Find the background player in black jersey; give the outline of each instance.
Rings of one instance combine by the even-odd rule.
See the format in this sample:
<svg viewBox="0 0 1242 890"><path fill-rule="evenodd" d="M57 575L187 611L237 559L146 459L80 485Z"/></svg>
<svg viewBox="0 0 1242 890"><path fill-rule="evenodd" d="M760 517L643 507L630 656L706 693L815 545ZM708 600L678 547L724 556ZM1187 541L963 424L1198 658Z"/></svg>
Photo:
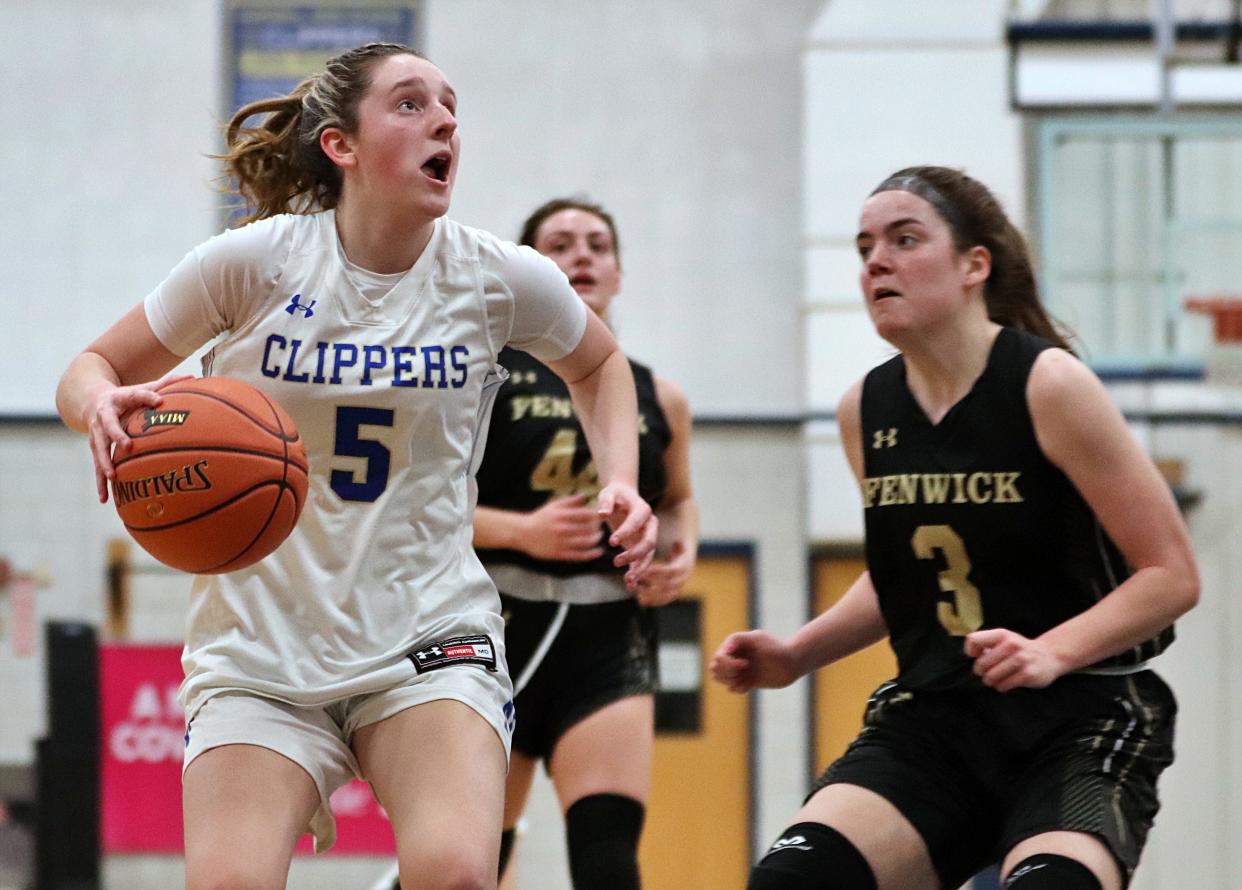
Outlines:
<svg viewBox="0 0 1242 890"><path fill-rule="evenodd" d="M634 595L627 590L592 503L598 487L596 470L562 384L543 364L523 353L506 349L499 359L511 374L498 396L479 477L479 504L475 516L475 545L502 595L510 669L517 685L514 746L506 790L502 871L540 759L545 761L564 813L573 886L589 890L639 887L637 848L650 781L654 731L653 694L656 682L654 617L648 609L676 599L696 563L698 520L689 478L690 412L682 389L632 360L640 413L640 489L660 518L663 557L651 565ZM555 260L589 309L603 319L622 284L617 233L612 217L599 205L573 199L549 201L529 216L519 240Z"/></svg>
<svg viewBox="0 0 1242 890"><path fill-rule="evenodd" d="M762 630L730 635L711 663L714 676L734 691L779 686L887 636L898 657L899 676L873 693L859 736L821 778L791 826L752 870L750 888L955 888L981 867L1000 859L1007 888L1119 888L1128 883L1157 809L1156 777L1171 760L1175 703L1169 690L1144 662L1171 642L1173 621L1197 602L1199 583L1188 534L1167 486L1093 373L1072 355L1040 305L1025 243L988 189L955 169L916 166L883 181L864 204L858 238L863 296L877 332L901 352L846 391L839 408L842 441L864 496L868 569L835 605L784 641Z"/></svg>

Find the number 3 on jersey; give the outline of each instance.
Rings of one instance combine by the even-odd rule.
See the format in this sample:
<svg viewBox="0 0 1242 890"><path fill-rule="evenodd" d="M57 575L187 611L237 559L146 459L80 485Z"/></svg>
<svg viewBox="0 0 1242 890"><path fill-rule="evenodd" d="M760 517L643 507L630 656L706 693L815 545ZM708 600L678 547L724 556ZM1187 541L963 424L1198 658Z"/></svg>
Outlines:
<svg viewBox="0 0 1242 890"><path fill-rule="evenodd" d="M365 438L360 435L362 425L391 428L394 424L394 412L389 409L358 407L339 407L336 414L334 455L365 459L364 479L358 482L354 471L332 469L330 476L330 485L334 492L344 500L366 502L375 502L386 488L390 471L391 453L387 447L373 438Z"/></svg>
<svg viewBox="0 0 1242 890"><path fill-rule="evenodd" d="M918 559L933 559L938 549L945 561L947 567L937 574L941 591L953 595L953 602L940 601L937 605L938 618L950 635L963 636L980 628L983 623L980 591L968 580L972 565L961 537L948 525L925 525L917 528L910 542Z"/></svg>
<svg viewBox="0 0 1242 890"><path fill-rule="evenodd" d="M549 491L555 499L580 494L593 498L599 491L598 472L593 460L588 462L579 473L573 473L573 463L578 443L578 431L573 429L562 429L557 432L530 476L530 486L533 491Z"/></svg>

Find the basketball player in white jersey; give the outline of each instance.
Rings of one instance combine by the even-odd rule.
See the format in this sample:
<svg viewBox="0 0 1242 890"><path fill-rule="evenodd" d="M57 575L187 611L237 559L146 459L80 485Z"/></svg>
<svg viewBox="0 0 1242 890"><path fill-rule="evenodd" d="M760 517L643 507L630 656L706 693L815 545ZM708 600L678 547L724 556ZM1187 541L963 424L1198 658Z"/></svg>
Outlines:
<svg viewBox="0 0 1242 890"><path fill-rule="evenodd" d="M106 501L113 460L130 446L119 421L128 411L160 404L158 379L213 337L221 336L204 361L205 373L243 379L272 395L289 411L306 443L311 481L300 523L280 549L248 569L196 579L189 612L182 693L189 726L183 780L187 886L284 887L294 846L307 829L321 851L335 840L329 795L356 774L370 782L393 823L403 887L495 887L505 773L513 716L497 593L471 548L475 479L492 400L505 374L495 359L506 343L532 353L567 381L601 474L600 515L610 524L627 583L637 587L655 549L656 522L637 492L637 420L631 368L605 326L581 302L559 268L536 253L444 219L457 171L456 94L441 71L407 47L373 43L338 56L288 96L245 106L231 120L225 162L255 220L192 249L160 285L73 361L58 386L57 407L69 426L89 434L100 500Z"/></svg>

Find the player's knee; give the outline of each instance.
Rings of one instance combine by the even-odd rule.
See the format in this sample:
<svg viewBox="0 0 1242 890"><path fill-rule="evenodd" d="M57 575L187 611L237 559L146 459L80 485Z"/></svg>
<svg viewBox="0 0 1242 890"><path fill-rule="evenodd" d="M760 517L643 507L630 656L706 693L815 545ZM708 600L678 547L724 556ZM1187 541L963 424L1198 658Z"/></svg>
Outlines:
<svg viewBox="0 0 1242 890"><path fill-rule="evenodd" d="M284 878L264 870L249 868L244 863L232 864L221 861L218 866L203 874L188 874L185 886L188 890L251 890L256 887L281 886L285 883Z"/></svg>
<svg viewBox="0 0 1242 890"><path fill-rule="evenodd" d="M1102 890L1101 882L1088 867L1076 859L1052 853L1040 853L1027 857L1015 865L1002 885L1005 890Z"/></svg>
<svg viewBox="0 0 1242 890"><path fill-rule="evenodd" d="M858 849L838 831L820 823L802 822L788 828L752 869L747 890L876 890L876 882L871 867Z"/></svg>
<svg viewBox="0 0 1242 890"><path fill-rule="evenodd" d="M483 890L496 885L496 862L488 857L474 855L471 849L457 848L451 851L445 851L440 855L422 857L415 863L402 862L399 881L402 888L417 887L421 890Z"/></svg>
<svg viewBox="0 0 1242 890"><path fill-rule="evenodd" d="M202 844L191 844L187 855L185 890L250 890L250 888L284 886L289 865L289 860L259 852L249 856L225 855L223 848L218 847L204 853Z"/></svg>
<svg viewBox="0 0 1242 890"><path fill-rule="evenodd" d="M486 874L482 869L471 868L469 869L460 869L451 873L422 878L420 882L413 885L422 888L438 890L485 890L496 885L496 876Z"/></svg>
<svg viewBox="0 0 1242 890"><path fill-rule="evenodd" d="M573 886L582 890L636 890L640 886L637 856L637 849L645 814L644 804L633 798L617 794L593 794L580 799L570 806L566 813L566 836Z"/></svg>

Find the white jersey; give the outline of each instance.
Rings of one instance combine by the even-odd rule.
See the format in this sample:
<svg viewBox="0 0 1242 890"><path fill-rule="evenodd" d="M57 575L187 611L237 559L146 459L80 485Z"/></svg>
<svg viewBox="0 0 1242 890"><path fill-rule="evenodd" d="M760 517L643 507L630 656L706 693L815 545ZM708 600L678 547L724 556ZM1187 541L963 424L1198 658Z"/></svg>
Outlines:
<svg viewBox="0 0 1242 890"><path fill-rule="evenodd" d="M206 699L220 691L245 690L299 705L320 705L404 683L415 674L414 655L444 639L487 633L496 645L496 668L504 672L503 630L495 588L473 553L471 515L477 495L473 474L482 455L491 403L505 373L495 360L506 341L548 361L562 358L577 345L586 327L585 307L555 264L536 253L442 218L415 266L400 276L368 276L347 260L337 238L334 211L269 218L218 236L192 251L145 301L146 315L157 337L174 353L188 356L214 335L226 333L204 359L204 373L246 381L270 394L289 412L305 442L310 469L307 501L295 530L275 552L249 569L196 579L188 618L182 699L191 718Z"/></svg>

